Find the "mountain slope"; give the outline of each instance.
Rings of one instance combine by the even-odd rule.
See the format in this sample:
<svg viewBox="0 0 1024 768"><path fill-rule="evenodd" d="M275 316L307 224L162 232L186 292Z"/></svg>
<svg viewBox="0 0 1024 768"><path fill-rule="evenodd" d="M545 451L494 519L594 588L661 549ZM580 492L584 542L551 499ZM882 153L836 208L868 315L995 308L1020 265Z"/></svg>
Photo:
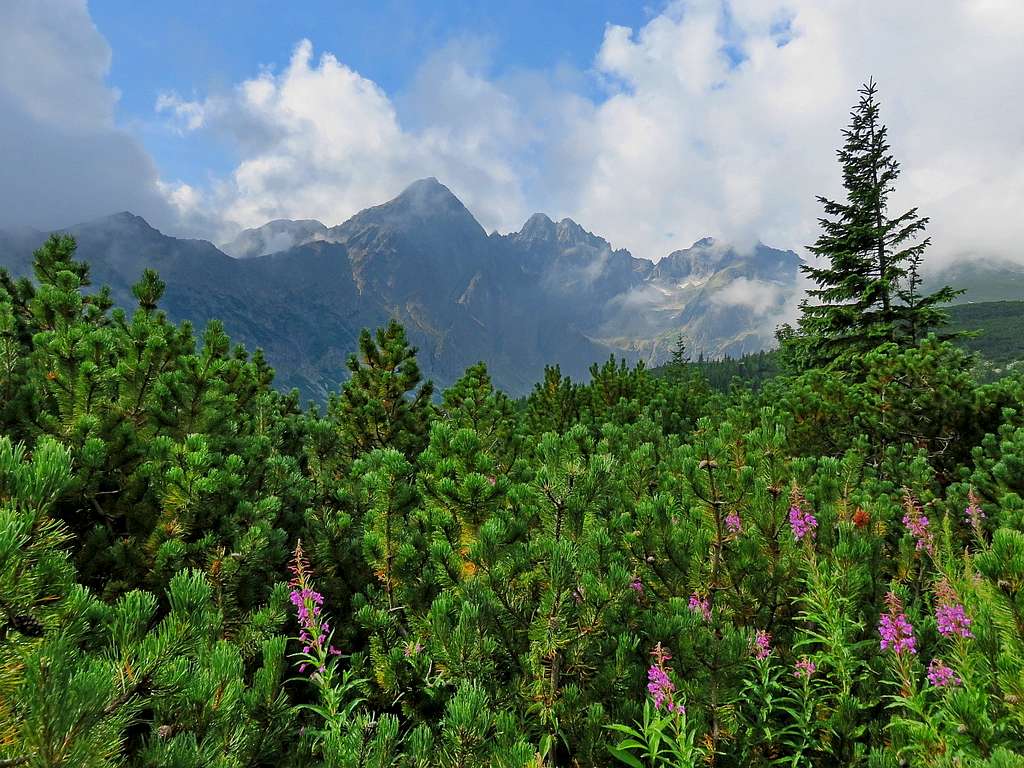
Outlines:
<svg viewBox="0 0 1024 768"><path fill-rule="evenodd" d="M1010 364L1024 362L1024 301L996 301L959 304L948 308L951 329L976 334L957 342L969 351L978 353L996 369L1001 370Z"/></svg>
<svg viewBox="0 0 1024 768"><path fill-rule="evenodd" d="M1009 301L1024 300L1024 266L1009 261L977 260L962 260L947 267L925 281L925 290L935 290L943 285L950 285L965 290L964 294L956 298L955 303Z"/></svg>
<svg viewBox="0 0 1024 768"><path fill-rule="evenodd" d="M256 228L243 230L231 241L220 246L220 250L234 258L250 258L279 252L311 242L329 240L327 227L317 220L298 220L278 219Z"/></svg>
<svg viewBox="0 0 1024 768"><path fill-rule="evenodd" d="M354 350L360 328L380 326L392 315L405 324L426 375L446 387L473 362L486 361L497 384L513 394L525 393L541 377L546 363L558 363L570 376L584 376L590 364L613 353L654 363L663 360L679 332L687 333L692 349L710 355L759 349L771 344L775 315L794 282L800 260L795 254L760 246L743 253L707 238L656 263L636 258L566 218L557 223L542 214L533 215L517 233L489 235L449 189L433 178L416 181L394 200L362 211L338 226L326 227L319 222L278 220L245 232L225 247L240 258L233 258L207 241L167 237L136 216L123 213L68 228L79 241L79 256L90 263L95 284L109 283L119 304L132 305L130 288L145 267L157 268L168 285L164 303L170 317L200 325L219 317L232 337L250 348L263 347L283 387L298 386L305 397L321 400L346 378L345 357ZM30 271L31 252L45 237L45 232L0 232L0 264L21 275Z"/></svg>
<svg viewBox="0 0 1024 768"><path fill-rule="evenodd" d="M606 345L635 350L653 365L666 359L680 332L685 335L692 351L713 357L725 354L736 356L773 346L774 330L791 304L801 261L793 252L778 250L759 244L749 251L742 251L706 237L687 249L673 252L653 266L648 276L637 286L609 301L604 319L598 329L598 336Z"/></svg>

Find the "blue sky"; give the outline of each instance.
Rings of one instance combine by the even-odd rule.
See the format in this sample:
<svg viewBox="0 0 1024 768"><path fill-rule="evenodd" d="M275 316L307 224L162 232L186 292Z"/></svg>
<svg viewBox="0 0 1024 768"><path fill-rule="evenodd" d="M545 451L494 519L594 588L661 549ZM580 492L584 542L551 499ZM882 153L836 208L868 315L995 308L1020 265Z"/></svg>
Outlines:
<svg viewBox="0 0 1024 768"><path fill-rule="evenodd" d="M210 140L184 143L154 122L154 104L159 93L173 91L190 98L227 88L266 67L281 69L300 40L311 39L320 51L329 51L390 94L401 94L426 58L453 41L472 39L487 48L490 72L496 77L518 70L551 70L564 67L583 74L590 69L608 23L639 28L664 5L630 0L604 0L496 2L387 0L344 2L326 0L215 2L184 0L163 4L125 0L93 0L89 6L93 20L114 51L108 81L121 92L117 117L145 135L145 143L164 173L190 183L202 183L207 173L227 173L237 159L230 145ZM584 77L578 81L584 90L597 91L596 81Z"/></svg>
<svg viewBox="0 0 1024 768"><path fill-rule="evenodd" d="M872 76L880 83L883 120L903 170L894 203L931 217L932 263L979 255L1022 260L1018 222L1024 199L1024 7L1022 0L929 0L927 14L920 3L885 0L577 0L310 2L147 2L119 0L0 0L0 167L0 226L59 227L129 209L166 232L223 241L274 218L316 218L331 225L396 195L413 180L433 175L451 188L487 230L514 231L535 211L572 219L639 256L655 259L708 235L744 248L758 242L799 250L817 236L818 195L837 196L843 190L835 153L860 83Z"/></svg>

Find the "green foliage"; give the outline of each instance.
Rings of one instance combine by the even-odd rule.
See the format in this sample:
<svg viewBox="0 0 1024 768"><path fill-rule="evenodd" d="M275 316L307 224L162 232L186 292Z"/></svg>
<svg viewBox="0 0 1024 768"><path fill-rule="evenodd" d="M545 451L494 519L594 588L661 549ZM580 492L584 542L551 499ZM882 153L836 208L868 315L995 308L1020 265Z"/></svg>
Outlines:
<svg viewBox="0 0 1024 768"><path fill-rule="evenodd" d="M965 350L980 355L980 375L986 378L996 378L1000 375L1018 368L1024 357L1024 301L995 301L955 305L948 308L951 330L964 334L958 342Z"/></svg>
<svg viewBox="0 0 1024 768"><path fill-rule="evenodd" d="M351 355L347 363L352 377L343 387L340 395L331 396L327 413L337 426L343 454L349 461L376 448L391 447L412 458L425 444L433 385L428 381L420 387L420 373L415 358L416 350L408 345L404 329L393 319L388 326L377 331L375 338L365 329L359 338L359 356Z"/></svg>
<svg viewBox="0 0 1024 768"><path fill-rule="evenodd" d="M823 232L809 250L825 262L821 265L806 265L801 268L814 284L802 308L797 332L785 328L780 337L789 362L801 369L831 366L844 368L865 353L886 342L910 347L930 331L948 321L939 307L957 294L947 286L929 295L921 295L920 264L930 239L917 240L929 222L914 208L892 219L888 213L888 202L901 169L891 154L885 125L881 123L876 84L871 80L860 89L861 98L852 111L849 128L844 131L844 145L837 153L842 167L846 201L839 202L819 197L825 216L819 220Z"/></svg>
<svg viewBox="0 0 1024 768"><path fill-rule="evenodd" d="M728 393L735 386L745 386L756 390L781 372L777 351L762 351L746 354L736 357L725 356L719 359L706 359L701 356L696 360L687 360L681 363L673 362L651 370L652 375L668 378L676 382L689 379L698 383L702 380L715 392Z"/></svg>
<svg viewBox="0 0 1024 768"><path fill-rule="evenodd" d="M136 310L113 309L105 291L92 292L69 238L52 238L36 255L36 282L0 283L0 766L445 768L555 766L1015 766L1024 755L1024 379L978 384L963 350L922 330L930 310L904 291L921 250L899 244L921 227L914 215L878 226L853 209L863 240L891 250L889 267L857 287L866 297L848 326L804 327L810 341L844 344L851 327L869 328L870 343L837 364L774 375L753 387L723 385L745 366L765 373L770 358L687 362L685 348L658 374L610 358L577 383L550 367L530 397L517 404L494 390L484 364L475 365L434 404L400 325L362 334L351 377L322 414L299 411L297 395L276 393L264 357L233 346L215 322L196 340L189 325L175 325L158 309L163 283L149 271L135 288ZM874 211L895 175L882 135L851 153L851 205ZM870 98L849 139L863 142L874 113ZM880 184L861 184L875 165L885 171ZM845 254L859 270L868 248Z"/></svg>

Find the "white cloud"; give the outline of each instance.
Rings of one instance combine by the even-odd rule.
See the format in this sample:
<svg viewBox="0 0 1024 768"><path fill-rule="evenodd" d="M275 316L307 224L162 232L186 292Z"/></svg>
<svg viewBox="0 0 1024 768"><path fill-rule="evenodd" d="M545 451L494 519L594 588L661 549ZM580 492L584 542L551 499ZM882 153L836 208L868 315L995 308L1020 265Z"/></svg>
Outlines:
<svg viewBox="0 0 1024 768"><path fill-rule="evenodd" d="M788 293L790 287L779 284L745 277L740 277L733 280L723 287L712 294L711 299L712 304L727 307L741 307L749 309L756 315L762 315L771 310L777 311Z"/></svg>
<svg viewBox="0 0 1024 768"><path fill-rule="evenodd" d="M205 201L203 194L194 187L183 182L171 183L157 180L157 187L161 193L183 219L201 214Z"/></svg>
<svg viewBox="0 0 1024 768"><path fill-rule="evenodd" d="M125 209L141 214L158 226L174 226L175 214L160 192L156 167L140 143L115 125L114 114L119 93L105 84L111 56L110 48L90 20L84 0L8 0L0 4L0 161L4 177L0 189L0 226L27 225L45 229L60 227Z"/></svg>
<svg viewBox="0 0 1024 768"><path fill-rule="evenodd" d="M401 125L393 100L376 85L326 52L315 58L312 43L306 39L298 44L287 66L278 75L268 70L237 85L230 93L211 96L201 102L185 100L173 93L162 94L155 105L158 112L168 112L181 132L204 128L230 137L239 145L241 160L230 176L209 189L208 200L234 228L258 226L273 218L317 218L329 224L339 223L359 210L391 198L418 177L437 176L450 186L487 226L504 226L525 211L514 155L525 143L517 103L479 73L478 51L474 45L451 46L425 63L404 103L413 129Z"/></svg>
<svg viewBox="0 0 1024 768"><path fill-rule="evenodd" d="M169 112L178 120L177 130L180 135L201 128L205 122L205 109L202 103L195 101L188 101L181 98L178 94L171 92L160 93L156 102L155 108L158 113Z"/></svg>
<svg viewBox="0 0 1024 768"><path fill-rule="evenodd" d="M672 3L638 30L609 26L590 73L526 72L490 76L486 48L471 40L456 41L427 61L405 92L391 96L327 52L314 60L312 43L303 40L280 75L265 71L226 94L194 103L166 93L158 104L182 130L209 129L233 136L242 159L231 176L209 190L209 205L238 226L254 226L276 217L317 217L330 224L391 197L415 178L434 175L450 186L488 228L515 229L534 209L572 218L639 256L656 259L709 234L747 248L756 241L798 249L817 237L818 195L840 196L840 172L834 156L860 83L871 75L880 82L883 116L904 171L894 203L899 207L918 205L932 220L933 260L942 261L964 252L1013 256L1019 253L1015 220L1024 200L1024 5L1015 0L935 0L924 13L920 3L852 0L689 0ZM595 78L605 90L600 98L584 96L583 78Z"/></svg>
<svg viewBox="0 0 1024 768"><path fill-rule="evenodd" d="M965 250L1014 255L1019 237L1014 215L1024 203L1024 50L1024 5L1014 0L936 0L923 12L921 3L801 0L699 0L675 3L639 31L609 26L595 66L613 88L590 121L577 125L573 143L586 148L562 168L576 197L565 205L590 226L644 256L655 257L707 233L747 242L754 239L794 249L814 241L820 210L815 195L840 195L840 172L833 155L860 83L871 75L880 82L883 113L894 150L905 171L894 202L899 207L917 206L932 219L933 257L939 262Z"/></svg>

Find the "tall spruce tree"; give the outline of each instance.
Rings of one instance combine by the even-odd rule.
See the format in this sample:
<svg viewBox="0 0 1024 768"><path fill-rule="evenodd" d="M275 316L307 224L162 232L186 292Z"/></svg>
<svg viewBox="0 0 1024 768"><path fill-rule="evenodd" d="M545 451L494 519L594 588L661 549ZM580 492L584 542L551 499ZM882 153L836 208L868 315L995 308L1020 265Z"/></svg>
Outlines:
<svg viewBox="0 0 1024 768"><path fill-rule="evenodd" d="M809 250L821 260L821 265L806 265L801 268L817 287L808 291L797 333L781 332L780 337L798 368L841 366L882 344L892 341L901 347L914 346L923 335L947 321L938 306L949 301L959 293L948 286L928 295L921 296L919 266L931 239L922 237L929 218L920 216L916 207L892 218L889 213L889 201L901 169L891 153L885 125L881 123L876 83L870 79L859 91L861 98L852 111L843 146L837 153L842 167L846 200L841 202L819 196L825 214L819 221L823 231Z"/></svg>

